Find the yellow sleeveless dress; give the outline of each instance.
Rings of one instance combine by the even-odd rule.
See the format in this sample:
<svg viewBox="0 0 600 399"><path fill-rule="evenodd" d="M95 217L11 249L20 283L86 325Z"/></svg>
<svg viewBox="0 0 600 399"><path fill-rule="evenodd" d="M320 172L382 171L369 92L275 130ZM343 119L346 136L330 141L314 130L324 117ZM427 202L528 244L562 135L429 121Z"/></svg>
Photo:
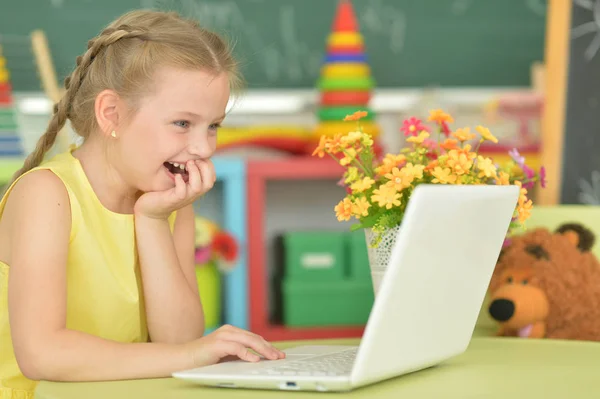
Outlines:
<svg viewBox="0 0 600 399"><path fill-rule="evenodd" d="M67 328L84 332L107 339L122 342L146 342L148 338L135 238L133 215L112 213L102 205L93 190L79 161L73 156L73 146L67 151L57 155L33 170L49 169L61 179L67 189L71 206L72 223L67 264ZM10 332L7 297L8 276L11 266L0 261L0 399L32 399L37 382L23 376L15 359ZM13 184L0 203L0 218L3 211ZM172 213L169 219L172 231L176 214Z"/></svg>

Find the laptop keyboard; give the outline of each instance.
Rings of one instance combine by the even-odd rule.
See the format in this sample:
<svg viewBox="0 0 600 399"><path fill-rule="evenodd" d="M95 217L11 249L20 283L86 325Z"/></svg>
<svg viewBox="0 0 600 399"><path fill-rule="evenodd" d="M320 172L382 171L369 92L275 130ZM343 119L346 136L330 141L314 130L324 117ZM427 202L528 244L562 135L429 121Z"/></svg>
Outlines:
<svg viewBox="0 0 600 399"><path fill-rule="evenodd" d="M300 359L289 362L276 366L262 368L251 373L255 375L273 375L296 376L336 376L349 374L352 368L357 352L357 348L353 348L344 351Z"/></svg>

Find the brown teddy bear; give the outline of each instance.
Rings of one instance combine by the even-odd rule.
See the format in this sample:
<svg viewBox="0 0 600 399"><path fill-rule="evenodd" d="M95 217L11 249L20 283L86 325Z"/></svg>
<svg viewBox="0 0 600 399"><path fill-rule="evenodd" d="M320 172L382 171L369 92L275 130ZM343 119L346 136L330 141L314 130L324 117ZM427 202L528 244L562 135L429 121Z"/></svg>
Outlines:
<svg viewBox="0 0 600 399"><path fill-rule="evenodd" d="M488 310L491 317L500 324L498 335L521 337L600 341L600 263L590 250L594 243L595 237L593 233L582 225L577 223L567 223L562 225L553 232L543 228L532 229L524 234L512 237L502 250L495 270L490 283L491 296Z"/></svg>

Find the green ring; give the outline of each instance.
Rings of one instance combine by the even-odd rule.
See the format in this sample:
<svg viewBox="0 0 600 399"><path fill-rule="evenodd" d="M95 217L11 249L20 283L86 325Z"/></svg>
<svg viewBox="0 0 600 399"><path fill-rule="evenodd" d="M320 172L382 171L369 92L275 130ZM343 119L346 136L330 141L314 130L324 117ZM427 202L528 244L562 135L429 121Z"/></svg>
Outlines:
<svg viewBox="0 0 600 399"><path fill-rule="evenodd" d="M319 79L318 84L318 88L322 90L367 90L371 89L375 86L375 82L372 77L360 77L356 78L346 77L344 78L323 78Z"/></svg>
<svg viewBox="0 0 600 399"><path fill-rule="evenodd" d="M337 107L334 106L330 107L324 107L318 110L318 117L320 121L342 121L348 115L350 115L357 111L368 111L367 116L361 119L361 121L370 121L374 119L375 115L373 111L368 108L363 107L359 106L348 106Z"/></svg>

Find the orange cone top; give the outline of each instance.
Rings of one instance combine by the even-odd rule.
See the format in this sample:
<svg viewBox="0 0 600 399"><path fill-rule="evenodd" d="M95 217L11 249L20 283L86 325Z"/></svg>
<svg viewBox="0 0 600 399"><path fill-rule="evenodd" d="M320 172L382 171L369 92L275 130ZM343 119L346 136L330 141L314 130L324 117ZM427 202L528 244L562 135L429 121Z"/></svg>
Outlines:
<svg viewBox="0 0 600 399"><path fill-rule="evenodd" d="M358 32L358 23L354 11L353 7L350 0L340 0L337 9L336 14L332 28L333 32Z"/></svg>

